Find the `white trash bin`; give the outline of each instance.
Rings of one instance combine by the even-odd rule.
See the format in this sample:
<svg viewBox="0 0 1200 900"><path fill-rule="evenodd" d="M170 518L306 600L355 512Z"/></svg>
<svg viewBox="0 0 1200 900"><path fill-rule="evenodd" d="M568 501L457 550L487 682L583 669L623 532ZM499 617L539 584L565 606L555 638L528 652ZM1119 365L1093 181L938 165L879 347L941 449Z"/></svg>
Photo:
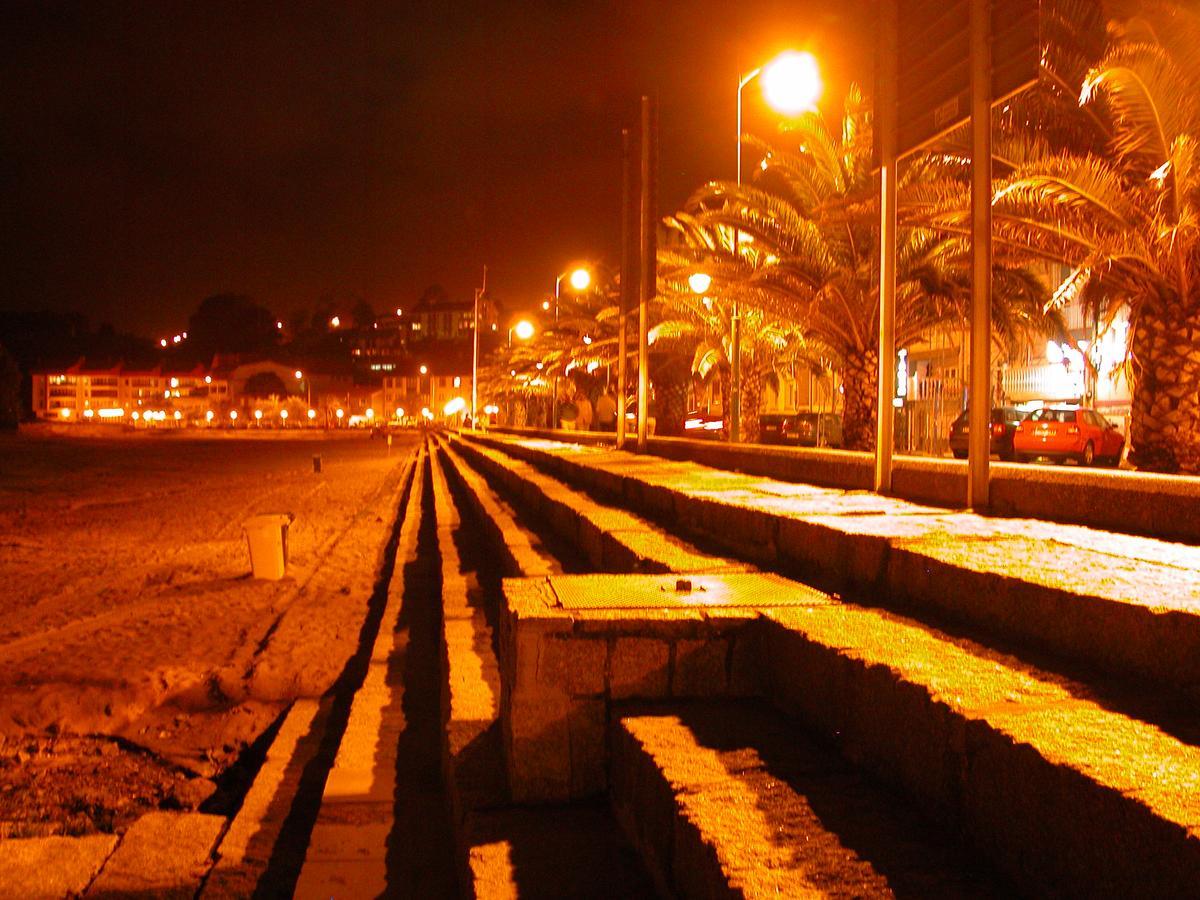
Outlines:
<svg viewBox="0 0 1200 900"><path fill-rule="evenodd" d="M295 517L289 513L282 514L265 514L252 517L243 523L248 543L253 577L268 580L278 580L284 578L287 559L287 529Z"/></svg>

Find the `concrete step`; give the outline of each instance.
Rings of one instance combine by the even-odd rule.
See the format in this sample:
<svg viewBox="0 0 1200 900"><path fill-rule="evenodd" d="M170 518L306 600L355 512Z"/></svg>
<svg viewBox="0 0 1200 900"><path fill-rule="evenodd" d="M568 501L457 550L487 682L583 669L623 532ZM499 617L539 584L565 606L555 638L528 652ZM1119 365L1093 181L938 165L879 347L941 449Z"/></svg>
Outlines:
<svg viewBox="0 0 1200 900"><path fill-rule="evenodd" d="M1019 660L887 612L843 603L763 612L768 692L775 704L837 747L843 757L914 799L922 808L957 830L1021 888L1032 894L1102 897L1193 897L1200 882L1200 723L1192 712L1144 719L1083 684L1035 669Z"/></svg>
<svg viewBox="0 0 1200 900"><path fill-rule="evenodd" d="M1011 644L1033 648L1071 662L1194 694L1200 693L1200 548L1036 520L997 519L925 506L865 492L834 490L711 469L691 463L555 442L472 436L463 441L506 453L582 490L746 559L867 602L953 622Z"/></svg>
<svg viewBox="0 0 1200 900"><path fill-rule="evenodd" d="M611 799L620 821L649 864L662 894L684 897L884 897L903 896L929 898L1001 897L1011 894L978 866L970 867L951 836L922 819L908 802L868 781L830 751L815 744L778 713L758 704L722 702L623 712L612 725Z"/></svg>
<svg viewBox="0 0 1200 900"><path fill-rule="evenodd" d="M551 527L560 540L577 547L594 571L619 573L720 572L748 571L751 567L704 551L664 529L626 510L602 503L545 474L530 464L468 441L451 438L451 443L472 466Z"/></svg>

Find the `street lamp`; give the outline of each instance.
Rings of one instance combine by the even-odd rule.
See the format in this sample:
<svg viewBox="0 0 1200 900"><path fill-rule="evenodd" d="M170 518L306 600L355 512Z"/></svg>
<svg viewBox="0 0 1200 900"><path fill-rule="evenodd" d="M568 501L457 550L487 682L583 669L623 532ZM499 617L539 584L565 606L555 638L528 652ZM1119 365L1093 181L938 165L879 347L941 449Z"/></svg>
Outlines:
<svg viewBox="0 0 1200 900"><path fill-rule="evenodd" d="M693 293L703 296L708 291L712 281L711 276L704 272L698 271L689 276L688 281L689 286Z"/></svg>
<svg viewBox="0 0 1200 900"><path fill-rule="evenodd" d="M753 69L739 78L736 94L736 184L742 185L742 91L749 83L761 75L765 99L771 107L782 113L793 115L814 109L823 87L815 58L809 53L789 51L781 54L764 66ZM736 443L740 439L741 378L740 315L736 298L731 305L731 383L729 411L730 441ZM734 233L734 251L739 252L740 236L735 226Z"/></svg>

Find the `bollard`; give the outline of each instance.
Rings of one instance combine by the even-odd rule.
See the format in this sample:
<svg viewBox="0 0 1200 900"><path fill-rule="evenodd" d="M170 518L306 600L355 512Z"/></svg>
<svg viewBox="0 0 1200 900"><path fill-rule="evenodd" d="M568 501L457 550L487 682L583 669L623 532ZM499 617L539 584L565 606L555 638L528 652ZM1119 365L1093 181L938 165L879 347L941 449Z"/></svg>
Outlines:
<svg viewBox="0 0 1200 900"><path fill-rule="evenodd" d="M322 473L322 458L320 454L315 454L312 458L313 473Z"/></svg>

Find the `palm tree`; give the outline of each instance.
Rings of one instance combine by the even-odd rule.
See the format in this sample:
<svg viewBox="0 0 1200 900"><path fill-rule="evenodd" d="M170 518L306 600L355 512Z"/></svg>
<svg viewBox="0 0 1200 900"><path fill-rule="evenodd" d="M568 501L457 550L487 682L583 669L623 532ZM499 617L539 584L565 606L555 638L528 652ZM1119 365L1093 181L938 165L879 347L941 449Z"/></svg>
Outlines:
<svg viewBox="0 0 1200 900"><path fill-rule="evenodd" d="M715 181L696 192L675 221L688 249L665 262L702 267L714 278L713 295L761 312L768 321L787 322L799 328L808 358L830 360L842 377L844 433L848 447L873 448L878 364L878 187L871 166L870 114L859 91L852 87L847 96L840 130L832 133L819 113L803 116L791 128L799 149L787 151L748 137L746 141L762 158L761 170L748 186ZM913 342L940 324L965 320L970 287L969 246L962 237L931 228L918 218L901 227L899 239L896 338L901 345ZM1042 314L1047 291L1037 277L998 253L994 273L993 325L1000 336L1051 329L1058 323ZM913 162L901 173L900 203L927 204L962 194L961 163L930 155ZM744 236L742 241L713 240L721 229Z"/></svg>
<svg viewBox="0 0 1200 900"><path fill-rule="evenodd" d="M1141 469L1200 473L1200 86L1200 21L1195 13L1173 5L1148 2L1144 16L1112 24L1109 49L1082 80L1080 104L1108 126L1108 146L1104 154L1061 152L1021 165L998 185L994 198L995 233L998 244L1065 262L1072 269L1057 295L1080 298L1099 320L1110 320L1126 307L1132 336L1129 359L1134 385L1131 430L1132 461Z"/></svg>

